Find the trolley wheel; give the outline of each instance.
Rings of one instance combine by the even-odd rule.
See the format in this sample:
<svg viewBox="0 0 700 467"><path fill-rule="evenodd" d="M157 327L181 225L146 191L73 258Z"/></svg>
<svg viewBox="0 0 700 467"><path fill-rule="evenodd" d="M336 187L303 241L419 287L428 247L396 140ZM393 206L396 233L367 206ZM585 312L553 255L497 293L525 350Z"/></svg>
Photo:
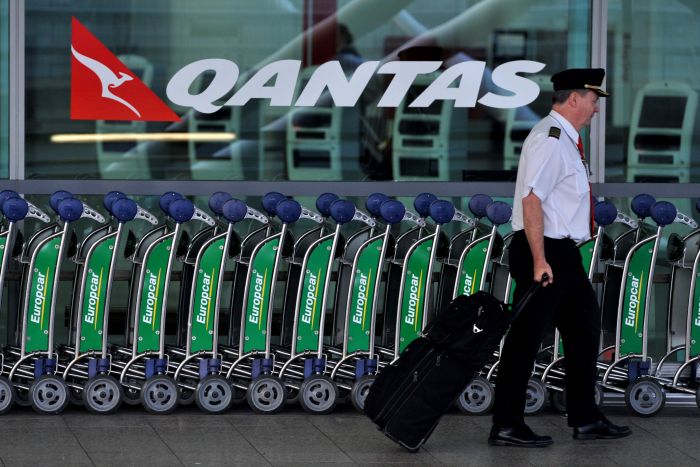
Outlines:
<svg viewBox="0 0 700 467"><path fill-rule="evenodd" d="M195 402L196 398L196 390L194 391L183 387L179 387L179 404L183 406L188 406Z"/></svg>
<svg viewBox="0 0 700 467"><path fill-rule="evenodd" d="M65 409L69 402L69 390L62 378L51 374L47 374L41 376L32 383L29 390L29 398L31 406L36 412L44 414L59 414Z"/></svg>
<svg viewBox="0 0 700 467"><path fill-rule="evenodd" d="M23 407L27 407L31 406L29 395L29 390L27 389L15 388L15 402L18 406Z"/></svg>
<svg viewBox="0 0 700 467"><path fill-rule="evenodd" d="M130 379L125 380L123 384L121 382L123 389L123 401L126 405L133 406L141 405L141 390L143 387L144 381L141 379L128 378ZM137 386L137 388L132 388L128 386Z"/></svg>
<svg viewBox="0 0 700 467"><path fill-rule="evenodd" d="M176 408L178 404L178 386L172 377L165 375L157 375L147 379L141 391L141 402L144 408L149 412L155 414L168 414L173 412Z"/></svg>
<svg viewBox="0 0 700 467"><path fill-rule="evenodd" d="M463 413L470 415L484 415L488 413L493 406L495 399L495 391L493 385L485 378L481 376L475 376L459 396L457 400L457 407Z"/></svg>
<svg viewBox="0 0 700 467"><path fill-rule="evenodd" d="M356 410L360 412L364 412L364 407L366 398L375 379L375 375L365 375L360 378L353 384L350 396L351 403Z"/></svg>
<svg viewBox="0 0 700 467"><path fill-rule="evenodd" d="M270 376L262 376L251 382L246 393L246 399L251 409L256 412L262 414L273 414L281 411L285 403L286 390L282 381L278 378Z"/></svg>
<svg viewBox="0 0 700 467"><path fill-rule="evenodd" d="M247 400L247 391L240 388L233 385L232 384L233 391L234 389L232 396L232 406L237 406L242 404L246 402Z"/></svg>
<svg viewBox="0 0 700 467"><path fill-rule="evenodd" d="M232 403L235 389L225 377L215 374L207 376L198 383L195 393L195 401L200 410L210 414L220 414L229 409Z"/></svg>
<svg viewBox="0 0 700 467"><path fill-rule="evenodd" d="M127 405L132 406L141 405L141 398L140 394L141 394L140 390L127 387L123 387L123 402Z"/></svg>
<svg viewBox="0 0 700 467"><path fill-rule="evenodd" d="M635 414L641 417L650 417L655 415L661 411L665 405L665 392L659 383L650 377L641 377L629 384L625 391L625 401L628 408Z"/></svg>
<svg viewBox="0 0 700 467"><path fill-rule="evenodd" d="M0 415L5 413L9 411L14 403L15 399L15 391L13 385L7 377L0 376Z"/></svg>
<svg viewBox="0 0 700 467"><path fill-rule="evenodd" d="M526 390L526 400L524 412L527 415L534 415L539 413L544 409L547 398L547 389L544 383L538 378L529 378Z"/></svg>
<svg viewBox="0 0 700 467"><path fill-rule="evenodd" d="M83 395L83 388L76 388L68 385L69 397L69 401L71 405L80 406L84 406Z"/></svg>
<svg viewBox="0 0 700 467"><path fill-rule="evenodd" d="M293 384L294 382L293 380L286 378L283 382L286 390L285 401L285 405L294 405L299 402L300 390L293 387L289 383Z"/></svg>
<svg viewBox="0 0 700 467"><path fill-rule="evenodd" d="M566 396L566 391L565 389L561 391L554 390L549 392L549 398L550 406L557 412L564 415L567 411Z"/></svg>
<svg viewBox="0 0 700 467"><path fill-rule="evenodd" d="M83 402L88 411L95 414L111 414L117 411L121 405L123 398L123 388L119 382L113 377L109 375L99 375L88 380L83 390Z"/></svg>
<svg viewBox="0 0 700 467"><path fill-rule="evenodd" d="M326 414L332 412L337 405L339 392L335 382L329 377L325 375L313 375L303 381L299 390L299 403L305 411L314 414Z"/></svg>

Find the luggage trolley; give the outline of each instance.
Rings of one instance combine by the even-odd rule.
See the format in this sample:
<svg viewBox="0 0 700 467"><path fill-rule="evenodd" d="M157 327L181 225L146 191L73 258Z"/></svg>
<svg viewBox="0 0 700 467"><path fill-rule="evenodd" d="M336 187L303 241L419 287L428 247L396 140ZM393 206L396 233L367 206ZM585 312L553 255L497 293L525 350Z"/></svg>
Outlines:
<svg viewBox="0 0 700 467"><path fill-rule="evenodd" d="M479 291L488 291L487 282L492 257L499 255L503 247L503 240L497 230L501 225L510 221L512 210L508 204L500 201L496 201L488 204L485 210L486 216L492 223L490 231L485 235L474 239L462 252L457 263L458 268L452 296L453 300L459 295L471 295Z"/></svg>
<svg viewBox="0 0 700 467"><path fill-rule="evenodd" d="M490 227L486 231L486 227L481 221L486 215L486 209L493 201L490 196L483 194L476 194L469 199L468 207L474 218L469 217L463 212L456 210L454 220L466 225L466 227L450 238L448 254L441 267L438 289L436 309L441 310L454 298L454 287L457 280L457 274L460 258L470 244L476 240L479 236L487 234Z"/></svg>
<svg viewBox="0 0 700 467"><path fill-rule="evenodd" d="M619 295L622 283L622 274L626 258L631 248L641 240L654 234L656 230L653 226L645 221L650 215L650 208L657 200L649 194L639 194L633 197L630 207L632 211L636 216L635 227L628 228L613 237L613 244L612 257L605 262L602 300L601 307L602 316L601 341L604 353L610 353L614 348L614 336L617 325L617 318Z"/></svg>
<svg viewBox="0 0 700 467"><path fill-rule="evenodd" d="M177 247L185 253L177 254L182 263L179 283L184 285L179 288L176 339L175 346L170 346L167 350L171 357L178 357L173 360L178 361L185 356L185 349L187 345L188 321L192 289L189 285L194 283L196 262L200 252L210 239L222 232L222 206L233 197L229 193L218 191L209 196L207 203L215 221L214 225L198 230L190 240L184 231ZM196 401L194 387L180 385L179 405L188 405Z"/></svg>
<svg viewBox="0 0 700 467"><path fill-rule="evenodd" d="M64 369L63 378L71 389L80 393L82 402L91 413L106 414L116 412L123 400L123 388L111 373L112 356L108 351L108 336L111 293L118 254L121 250L127 223L137 218L156 226L159 222L152 214L139 206L132 199L112 196L105 199L105 206L117 222L116 229L91 243L84 260L75 311L75 343Z"/></svg>
<svg viewBox="0 0 700 467"><path fill-rule="evenodd" d="M73 197L63 197L58 203L54 202L64 194L52 197L62 225L49 235L37 242L32 252L24 294L24 302L21 323L22 327L20 349L9 373L9 378L17 390L26 392L31 405L38 413L57 414L64 410L70 400L67 386L57 371L57 356L54 338L56 304L62 260L74 239L71 224L81 218L88 218L104 224L105 219L93 209Z"/></svg>
<svg viewBox="0 0 700 467"><path fill-rule="evenodd" d="M700 320L697 315L700 308L700 289L698 285L700 274L700 251L698 241L700 237L700 229L697 229L682 237L674 233L669 236L667 247L667 258L672 265L671 284L667 322L667 352L659 361L653 374L654 378L668 391L688 395L695 395L695 402L700 407L699 371L698 363L700 359ZM674 345L674 337L683 339L680 345ZM700 211L700 199L696 203L696 210ZM685 311L685 316L681 315L680 311Z"/></svg>
<svg viewBox="0 0 700 467"><path fill-rule="evenodd" d="M446 214L443 210L434 208L441 205L441 201L435 201L430 204L430 216L436 224L433 232L419 237L407 250L401 266L401 277L399 282L398 299L395 307L384 309L384 320L390 319L395 323L393 343L392 347L381 349L384 354L395 360L405 347L420 334L431 316L434 300L432 289L433 282L432 277L436 259L444 257L448 247L448 240L440 226L451 221L454 216L454 211ZM388 219L392 217L392 211L381 213ZM396 205L387 205L389 209L401 209ZM396 293L393 289L387 294Z"/></svg>
<svg viewBox="0 0 700 467"><path fill-rule="evenodd" d="M401 277L395 309L384 309L384 315L393 313L395 317L395 329L393 346L389 349L383 349L384 353L390 352L393 362L409 343L419 336L431 316L433 299L432 286L432 278L435 261L444 256L448 248L448 240L441 227L455 217L455 211L451 202L436 200L430 204L430 216L436 225L432 233L424 235L413 243L406 253L401 269ZM390 211L386 216L392 216Z"/></svg>
<svg viewBox="0 0 700 467"><path fill-rule="evenodd" d="M244 308L244 295L251 257L256 247L272 234L277 228L277 222L273 222L276 212L276 204L287 197L277 192L269 192L262 197L262 207L266 214L266 216L249 206L248 211L258 213L251 218L263 225L255 228L241 240L240 253L236 259L236 265L231 293L230 306L230 315L227 345L221 347L222 352L235 360L238 352L237 341L240 331L241 315Z"/></svg>
<svg viewBox="0 0 700 467"><path fill-rule="evenodd" d="M488 218L492 225L489 231L485 235L479 236L476 226L473 232L475 237L464 249L457 260L455 278L452 291L452 300L461 295L470 296L480 291L489 291L494 279L489 279L492 268L492 260L500 255L503 249L504 241L498 232L500 226L509 222L511 218L512 210L508 204L500 201L492 201L487 197L475 197L470 200L470 210L480 219L484 217ZM489 379L477 374L456 400L459 411L472 415L480 415L489 411L493 404L495 394L493 386Z"/></svg>
<svg viewBox="0 0 700 467"><path fill-rule="evenodd" d="M347 308L340 305L347 304L353 291L353 283L355 275L354 262L360 251L365 251L364 255L370 253L365 244L370 238L376 237L377 222L383 222L380 211L380 205L390 197L382 193L373 193L367 197L365 204L366 210L375 222L375 226L366 226L348 237L339 260L334 300L335 306L335 311L333 315L333 335L331 339L332 347L328 350L333 353L335 349L340 349L344 341L345 333ZM333 356L336 360L342 357L342 351L338 350L338 354ZM379 294L379 286L371 289ZM387 251L391 251L394 243ZM373 297L369 304L373 302Z"/></svg>
<svg viewBox="0 0 700 467"><path fill-rule="evenodd" d="M657 200L651 195L644 193L633 197L630 204L631 209L636 218L631 225L624 224L627 228L613 234L613 246L611 259L604 261L604 270L603 289L601 307L602 318L601 333L601 351L599 355L599 360L612 360L615 347L615 332L617 328L618 303L623 279L622 275L625 261L630 250L636 243L654 234L656 230L653 226L645 221L650 215L650 208ZM610 233L614 231L612 224L609 229Z"/></svg>
<svg viewBox="0 0 700 467"><path fill-rule="evenodd" d="M383 310L396 310L399 299L398 291L402 278L402 268L407 253L413 244L427 234L431 228L425 222L430 216L430 204L438 199L432 193L422 193L415 197L413 205L417 214L423 221L423 225L415 225L396 238L392 254L388 259L387 276L384 294ZM396 322L396 314L392 312L384 312L381 322L382 332L382 343L393 342L395 336Z"/></svg>
<svg viewBox="0 0 700 467"><path fill-rule="evenodd" d="M78 319L75 314L80 306L83 271L86 261L86 257L92 246L106 235L112 232L116 223L111 211L111 204L118 199L126 198L125 194L119 191L111 191L104 196L103 205L110 216L109 221L97 228L90 231L85 238L75 249L75 254L71 254L71 260L75 264L72 295L69 310L69 318L67 322L70 323L68 341L58 347L59 355L57 373L64 374L67 362L73 359L75 355L74 350L76 342L76 323ZM77 381L73 382L64 379L69 389L70 402L75 405L82 406L82 386L87 374L87 367L83 365L76 373ZM68 192L62 192L66 195L73 196Z"/></svg>
<svg viewBox="0 0 700 467"><path fill-rule="evenodd" d="M80 291L82 285L83 271L87 254L94 243L98 241L113 230L114 218L110 209L113 202L118 199L127 197L124 193L117 191L113 191L106 194L103 199L103 205L110 215L110 220L98 228L91 230L77 248L71 259L75 266L73 285L73 289L69 311L70 316L68 322L72 324L76 322L75 314L79 307L81 298ZM75 343L75 328L71 326L69 333L68 345L58 346L62 357L71 353ZM77 405L82 405L82 389L68 385L70 390L71 402ZM61 373L65 368L63 365L65 359L59 358L59 368Z"/></svg>
<svg viewBox="0 0 700 467"><path fill-rule="evenodd" d="M232 293L228 343L220 347L226 371L231 362L237 360L239 355L239 348L237 340L240 336L240 328L247 291L246 287L250 262L256 247L279 230L279 222L270 222L277 216L276 205L287 197L279 192L268 192L262 199L263 210L267 213L267 217L249 207L249 212L254 210L257 216L251 217L264 224L246 236L241 243L240 253L235 259L236 263ZM325 212L332 201L338 198L337 195L326 193L319 196L315 204L324 218L319 217L302 206L302 217L314 220L317 226L303 233L297 241L293 242L288 234L285 250L293 250L287 261L287 278L283 305L282 324L280 335L280 346L288 347L291 334L293 313L285 311L293 308L301 269L301 260L309 244L319 237L326 227L324 223L327 216ZM235 376L246 379L251 371L249 362L243 362L235 370ZM243 402L246 398L246 388L242 386L243 391L235 391L234 396L234 403ZM275 353L282 355L281 362L288 357L288 352L276 346ZM296 394L291 391L287 393L286 402L292 402Z"/></svg>
<svg viewBox="0 0 700 467"><path fill-rule="evenodd" d="M180 245L186 244L186 252L181 257L182 266L180 283L188 286L180 287L177 308L180 312L177 315L178 319L177 328L177 347L185 348L188 322L188 314L181 312L189 309L191 294L190 284L194 281L196 261L202 248L215 236L221 233L221 221L223 204L232 198L230 194L223 192L216 192L208 198L208 207L214 215L214 225L199 230L189 239L185 231L180 241ZM194 401L194 397L180 397L180 404L188 404Z"/></svg>
<svg viewBox="0 0 700 467"><path fill-rule="evenodd" d="M226 263L231 258L237 257L240 253L240 239L234 229L235 224L246 219L255 219L266 224L267 218L241 201L230 197L219 210L228 223L226 231L215 235L204 244L197 255L188 309L186 344L182 358L175 371L174 378L180 387L194 392L196 405L204 412L215 414L222 413L229 408L234 399L234 388L222 374L222 360L218 349L219 338L220 300Z"/></svg>
<svg viewBox="0 0 700 467"><path fill-rule="evenodd" d="M650 207L650 215L657 225L656 234L640 241L631 248L625 261L623 272L623 282L619 299L615 347L612 362L608 364L599 363L599 367L605 370L601 382L602 387L606 390L625 394L625 404L636 414L642 416L653 416L661 410L665 404L665 393L658 381L650 375L651 361L647 351L648 333L647 329L654 272L663 229L667 225L676 222L695 228L697 224L687 216L677 212L675 207L670 203L661 200Z"/></svg>
<svg viewBox="0 0 700 467"><path fill-rule="evenodd" d="M286 389L281 379L275 376L275 354L272 348L272 339L271 332L278 273L284 256L289 256L292 247L289 232L292 224L303 217L321 222L321 217L303 209L296 200L282 199L273 209L266 205L266 210L274 212L282 222L281 231L269 236L256 246L251 253L243 299L244 309L241 315L240 335L236 358L230 365L226 374L226 379L239 388L246 390L246 398L249 405L254 411L264 414L276 413L283 408L286 398ZM272 199L267 198L265 205Z"/></svg>
<svg viewBox="0 0 700 467"><path fill-rule="evenodd" d="M164 414L172 412L178 404L178 386L169 373L169 358L165 351L165 322L171 273L179 239L182 233L184 223L195 219L211 226L215 223L212 218L194 206L191 201L181 198L177 200L178 195L169 193L161 197L161 207L166 207L171 217L175 222L175 227L172 232L165 233L149 244L143 257L140 273L133 317L133 339L130 359L124 363L119 361L116 366L120 371L119 381L124 388L126 397L133 399L133 394L139 394L140 400L145 409L151 413ZM129 395L128 390L134 391Z"/></svg>
<svg viewBox="0 0 700 467"><path fill-rule="evenodd" d="M13 256L22 265L19 284L19 300L16 305L18 310L23 309L24 305L25 294L20 291L25 291L29 276L29 269L33 253L40 243L60 229L60 217L53 221L46 215L45 225L21 243L20 238L22 231L17 230L17 239L15 244L18 254ZM15 359L19 357L21 350L21 338L22 330L21 313L10 310L9 323L14 329L8 331L9 344L4 348L5 356L13 355ZM59 190L53 193L49 199L52 210L56 214L58 203L64 198L73 196L69 192ZM26 391L19 391L16 400L20 405L30 406ZM10 190L2 191L3 199L20 196L16 193Z"/></svg>
<svg viewBox="0 0 700 467"><path fill-rule="evenodd" d="M371 227L375 227L375 221L367 214L356 209L351 201L336 199L329 207L329 213L336 222L334 231L317 239L306 249L301 268L303 276L299 282L294 310L293 329L289 357L280 370L279 375L288 387L298 390L300 403L303 409L310 413L319 414L329 413L334 409L338 400L338 389L334 381L326 374L328 361L325 351L325 322L332 274L337 256L342 255L343 239L341 232L342 226L353 221L360 221ZM298 362L303 359L303 373L299 375L291 375L291 365Z"/></svg>
<svg viewBox="0 0 700 467"><path fill-rule="evenodd" d="M338 195L331 193L322 193L315 202L317 211L322 216L322 221L311 229L305 231L295 240L293 252L288 261L288 267L284 298L282 330L280 334L280 346L286 349L291 347L293 343L292 334L296 324L294 320L296 316L294 312L298 300L299 288L305 272L304 259L320 238L329 235L329 229L328 220L330 216L330 205L339 199ZM277 352L280 357L290 358L281 350ZM323 291L321 286L317 291ZM314 282L311 286L318 285Z"/></svg>
<svg viewBox="0 0 700 467"><path fill-rule="evenodd" d="M594 217L597 227L595 235L589 239L581 242L577 246L582 257L583 266L588 278L592 281L599 262L610 260L614 241L604 233L604 228L614 223L622 223L633 229L638 228L638 224L624 213L618 211L612 203L607 201L600 201L594 207ZM566 402L564 382L564 371L562 367L564 363L564 354L558 329L555 329L553 344L549 350L551 354L541 374L541 379L549 392L550 405L556 410L562 413L566 413ZM599 405L603 403L603 397L602 388L596 384L596 403Z"/></svg>
<svg viewBox="0 0 700 467"><path fill-rule="evenodd" d="M380 194L373 194L368 199L366 205L370 212L381 217L386 224L383 231L374 235L374 228L370 228L370 236L357 249L352 262L352 268L347 276L347 284L337 285L348 291L342 293L346 298L345 306L341 310L344 321L341 349L328 347L327 351L335 357L330 377L341 390L350 391L350 401L358 411L362 411L365 399L378 370L378 351L375 347L376 323L379 306L379 292L385 259L392 254L395 244L391 233L392 227L403 221L408 221L424 227L426 221L406 210L401 202L389 199ZM342 304L336 300L336 308Z"/></svg>
<svg viewBox="0 0 700 467"><path fill-rule="evenodd" d="M18 231L18 223L28 218L34 218L46 223L50 222L49 217L35 206L21 198L17 193L5 189L0 195L0 207L5 218L8 222L7 228L0 233L0 303L2 303L2 294L6 275L11 257L15 255L15 246L21 247L21 236ZM0 351L0 414L4 414L11 409L15 401L15 389L10 379L3 375L5 369L4 362L4 354Z"/></svg>
<svg viewBox="0 0 700 467"><path fill-rule="evenodd" d="M495 393L493 387L505 338L500 341L498 349L494 352L493 357L476 376L485 378L485 384L482 379L475 379L462 393L457 403L459 409L470 415L486 415L493 406ZM498 258L493 258L493 265L491 293L500 300L507 304L512 304L515 284L509 271L508 254L507 249L514 232L509 232L503 239L504 248ZM528 410L527 404L524 410Z"/></svg>

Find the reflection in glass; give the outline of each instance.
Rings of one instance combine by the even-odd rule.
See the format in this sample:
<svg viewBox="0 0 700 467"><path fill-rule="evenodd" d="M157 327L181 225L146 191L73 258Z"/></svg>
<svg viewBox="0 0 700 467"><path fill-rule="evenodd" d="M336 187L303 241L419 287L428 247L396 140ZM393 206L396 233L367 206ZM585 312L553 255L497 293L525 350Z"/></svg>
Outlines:
<svg viewBox="0 0 700 467"><path fill-rule="evenodd" d="M126 3L115 0L70 0L51 4L41 0L26 0L26 173L28 178L252 180L508 180L517 164L519 146L532 125L549 111L548 79L557 70L571 66L585 66L589 41L587 7L548 0L504 0L439 2L406 0L314 2L298 0L202 0L195 6L186 0ZM69 120L71 16L81 22L112 53L182 119L178 122ZM539 85L543 93L528 106L510 110L490 108L476 102L489 92L506 97L510 92L494 85L491 74L500 64L516 60L538 61L547 65L538 76L526 76ZM214 58L234 64L238 75L219 76L212 70L202 70L185 91L191 96L211 96L209 106L220 109L208 114L170 100L167 90L173 76L192 63ZM456 107L454 98L429 100L424 107L411 106L447 68L468 62L483 73L467 72L448 86L475 93L473 107ZM406 59L404 51L433 51L408 61L436 62L435 72L419 73L390 106L379 105L397 77L390 73L376 73L387 63ZM290 92L292 106L272 106L269 98L253 98L240 105L228 105L261 69L284 60L298 64L298 76L274 75L255 89L259 95ZM64 135L115 134L231 134L233 140L59 142ZM319 68L335 60L344 77L323 89L313 107L293 105L308 88ZM350 105L333 102L354 93L359 97ZM359 85L356 80L371 67L373 72Z"/></svg>
<svg viewBox="0 0 700 467"><path fill-rule="evenodd" d="M0 34L4 35L0 39L0 178L9 178L9 172L9 86L9 2L0 2Z"/></svg>
<svg viewBox="0 0 700 467"><path fill-rule="evenodd" d="M700 65L695 44L700 38L700 5L696 2L677 0L662 3L613 0L608 3L608 15L607 88L612 93L606 108L605 181L689 183L698 181L700 176L698 154L699 148L697 109ZM678 34L678 30L688 31L682 38Z"/></svg>

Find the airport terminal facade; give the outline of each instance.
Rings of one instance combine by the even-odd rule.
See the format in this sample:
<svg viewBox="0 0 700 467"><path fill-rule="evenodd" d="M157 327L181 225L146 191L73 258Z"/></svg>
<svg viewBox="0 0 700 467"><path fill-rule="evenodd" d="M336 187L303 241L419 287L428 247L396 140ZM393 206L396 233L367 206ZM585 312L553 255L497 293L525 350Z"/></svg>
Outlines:
<svg viewBox="0 0 700 467"><path fill-rule="evenodd" d="M531 125L548 111L551 95L550 75L563 68L602 67L607 71L605 86L613 97L601 101L600 114L585 137L596 195L624 198L646 190L658 197L692 198L698 181L697 94L700 65L697 55L700 2L689 0L660 1L446 0L435 2L419 0L279 0L249 1L218 0L90 1L8 0L2 2L2 53L0 63L0 176L14 189L27 194L49 193L60 188L91 196L117 189L136 195L153 195L171 189L190 195L206 195L220 188L240 197L259 196L272 189L299 196L335 191L344 196L360 196L379 191L406 197L428 190L440 196L465 197L478 192L510 197L520 146ZM77 59L85 35L93 37L135 77L112 93L144 101L127 86L147 88L173 118L143 115L99 94L98 77ZM539 91L517 100L519 91L496 79L521 76L526 88ZM486 94L503 97L504 109L483 100Z"/></svg>
<svg viewBox="0 0 700 467"><path fill-rule="evenodd" d="M317 0L0 0L0 177L2 189L14 190L49 213L49 194L63 189L102 211L104 194L117 189L158 215L166 208L172 219L184 221L191 202L166 196L180 211L158 202L162 193L177 191L205 209L213 192L225 192L260 210L264 193L272 192L273 209L281 205L314 207L320 194L331 192L364 207L371 192L396 197L411 210L419 194L431 193L480 218L469 203L476 199L511 201L521 146L531 127L550 110L552 91L550 76L565 68L606 68L604 87L612 96L600 101L600 113L582 133L594 195L613 202L620 211L630 213L630 199L641 192L672 203L693 218L700 185L697 106L700 83L700 0L681 0ZM663 229L648 220L639 229L613 234L619 224L604 231L617 241L635 233L654 236L654 248L644 250L645 238L634 236L645 256L647 295L655 311L643 331L623 338L643 344L643 354L658 355L685 335L686 317L700 308L689 305L691 276L700 233L688 217ZM642 288L635 283L628 298L615 283L630 275L621 247L604 272L590 275L602 296L604 316L617 317L619 309L638 310ZM128 335L128 312L133 310L127 268L117 267L113 307ZM74 296L68 280L58 294L58 342L71 337L66 315ZM183 241L170 244L168 258L197 251L194 226L174 229ZM139 264L135 239L147 237L145 224L128 235L120 262ZM163 292L164 297L181 293L195 262L173 265L179 288ZM246 289L224 280L225 309L233 310ZM439 230L454 242L463 225L449 216ZM425 247L428 269L417 277L431 285L436 247ZM508 215L488 228L494 240L509 233ZM84 205L66 194L67 215L79 218ZM11 313L7 325L0 319L0 334L19 330ZM229 340L238 333L232 313L227 327ZM92 227L77 223L76 232L87 235ZM672 312L675 328L667 324L664 311ZM378 198L399 212L400 203ZM18 301L17 291L4 299ZM297 292L291 279L286 290ZM218 262L224 276L226 259ZM489 262L481 274L484 285Z"/></svg>

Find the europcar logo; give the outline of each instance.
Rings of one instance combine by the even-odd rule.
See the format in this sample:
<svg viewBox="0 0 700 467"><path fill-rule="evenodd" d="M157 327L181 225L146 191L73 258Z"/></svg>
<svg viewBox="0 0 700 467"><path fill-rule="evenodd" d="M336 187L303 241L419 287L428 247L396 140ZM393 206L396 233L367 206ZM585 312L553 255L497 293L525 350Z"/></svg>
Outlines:
<svg viewBox="0 0 700 467"><path fill-rule="evenodd" d="M155 121L180 121L179 117L162 101L129 69L74 17L72 23L71 52L72 56L71 69L71 120L132 120Z"/></svg>
<svg viewBox="0 0 700 467"><path fill-rule="evenodd" d="M642 289L642 284L643 276L641 279L633 275L632 276L629 289L628 305L627 314L625 318L625 326L634 327L635 331L637 330Z"/></svg>
<svg viewBox="0 0 700 467"><path fill-rule="evenodd" d="M392 75L391 80L377 104L378 107L399 107L418 76L430 76L432 80L422 92L407 105L413 108L430 107L435 101L446 100L453 101L455 107L475 107L477 102L483 106L502 109L522 107L534 101L540 93L539 85L519 74L539 72L546 66L542 63L525 60L506 62L496 67L490 74L490 81L502 91L488 92L479 97L483 77L487 74L485 61L462 60L441 71L443 61L365 61L348 77L337 59L317 66L302 89L297 89L302 64L301 60L281 60L265 62L255 69L241 73L237 64L227 59L207 58L185 65L172 76L166 88L167 97L173 103L206 114L217 112L224 106L243 106L253 99L268 99L270 106L297 107L314 107L322 96L329 96L335 106L354 107L374 75ZM72 46L71 119L141 120L178 121L177 115L77 20L73 18ZM213 77L207 87L192 94L193 85L204 74L213 72ZM219 101L235 88L240 77L243 82L224 104Z"/></svg>

